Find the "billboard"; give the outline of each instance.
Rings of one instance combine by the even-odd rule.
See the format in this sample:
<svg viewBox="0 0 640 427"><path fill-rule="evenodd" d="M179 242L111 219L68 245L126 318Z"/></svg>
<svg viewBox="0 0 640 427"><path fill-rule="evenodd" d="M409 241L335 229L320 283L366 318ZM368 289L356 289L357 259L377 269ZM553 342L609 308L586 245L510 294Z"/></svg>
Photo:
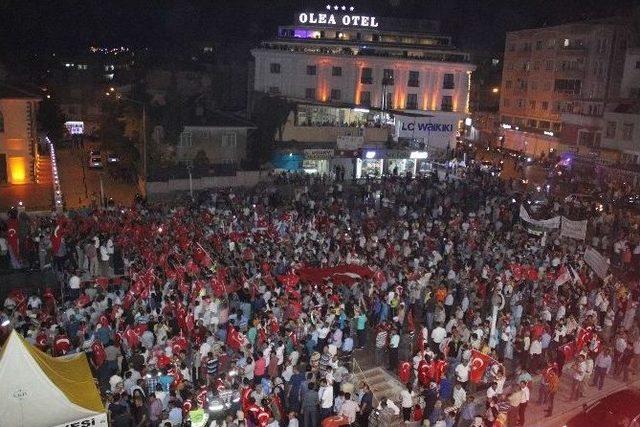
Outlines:
<svg viewBox="0 0 640 427"><path fill-rule="evenodd" d="M397 138L410 139L424 143L425 148L439 149L444 150L449 147L455 147L456 139L458 132L458 123L459 119L458 114L435 114L428 116L422 116L414 117L399 115L395 115L395 129Z"/></svg>

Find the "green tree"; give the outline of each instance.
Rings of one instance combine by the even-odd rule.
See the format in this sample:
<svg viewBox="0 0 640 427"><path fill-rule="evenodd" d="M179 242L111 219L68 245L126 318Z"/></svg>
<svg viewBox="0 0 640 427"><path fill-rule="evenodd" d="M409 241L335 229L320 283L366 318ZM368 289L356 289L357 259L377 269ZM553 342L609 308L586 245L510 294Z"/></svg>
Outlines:
<svg viewBox="0 0 640 427"><path fill-rule="evenodd" d="M62 140L65 132L64 124L65 122L65 117L62 113L58 105L54 99L45 99L40 104L38 112L38 123L40 131L44 132L54 141Z"/></svg>
<svg viewBox="0 0 640 427"><path fill-rule="evenodd" d="M288 117L293 109L293 104L281 97L273 97L262 94L257 94L253 106L251 118L257 128L253 135L252 141L250 141L251 147L249 154L251 160L262 162L268 161L273 151L276 135L278 141L282 141L282 133Z"/></svg>

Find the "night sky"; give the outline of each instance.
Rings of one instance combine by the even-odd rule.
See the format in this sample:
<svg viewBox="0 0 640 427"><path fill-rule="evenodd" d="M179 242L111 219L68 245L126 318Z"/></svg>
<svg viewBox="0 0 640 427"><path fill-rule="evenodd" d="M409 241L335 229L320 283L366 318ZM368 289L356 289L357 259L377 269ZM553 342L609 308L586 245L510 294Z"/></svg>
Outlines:
<svg viewBox="0 0 640 427"><path fill-rule="evenodd" d="M145 47L161 47L199 40L254 42L275 35L276 25L292 23L294 11L305 9L310 10L323 8L327 3L307 0L54 0L0 0L0 56L16 58L26 53L79 50L91 45ZM357 12L381 16L414 17L440 20L443 32L453 35L455 43L463 49L474 50L478 49L500 52L503 46L505 31L622 14L624 9L639 4L638 0L381 0L362 1L354 0L337 4L354 5Z"/></svg>

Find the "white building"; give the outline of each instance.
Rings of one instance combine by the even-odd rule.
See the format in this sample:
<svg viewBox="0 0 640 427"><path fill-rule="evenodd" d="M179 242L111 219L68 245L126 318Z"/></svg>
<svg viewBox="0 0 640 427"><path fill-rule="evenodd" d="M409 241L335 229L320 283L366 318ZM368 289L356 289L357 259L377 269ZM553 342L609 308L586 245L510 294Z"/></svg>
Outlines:
<svg viewBox="0 0 640 427"><path fill-rule="evenodd" d="M409 139L424 150L453 148L459 130L467 116L471 73L476 68L469 63L469 55L456 50L448 36L438 35L439 25L436 21L395 19L364 15L350 8L327 6L326 10L300 12L295 15L293 25L279 27L277 37L252 50L255 63L253 90L296 101L297 107L287 124L281 145L291 156L297 145L285 139L287 134L296 136L295 142L305 144L308 159L319 153L308 154L311 149L346 149L336 142L345 137L358 136L361 159L364 148L383 146L391 136L398 145L394 149L411 148L402 146L403 139ZM413 120L417 115L424 124L428 122L436 126L421 126L425 133L396 131L395 126ZM379 132L367 132L363 130L372 127L389 130L382 138ZM431 138L434 132L445 132L445 137ZM430 140L444 141L444 145L431 146ZM354 151L353 138L348 138L350 145L347 150ZM384 159L376 159L375 163L382 169ZM330 159L326 159L325 169L329 168ZM318 171L328 171L314 167Z"/></svg>

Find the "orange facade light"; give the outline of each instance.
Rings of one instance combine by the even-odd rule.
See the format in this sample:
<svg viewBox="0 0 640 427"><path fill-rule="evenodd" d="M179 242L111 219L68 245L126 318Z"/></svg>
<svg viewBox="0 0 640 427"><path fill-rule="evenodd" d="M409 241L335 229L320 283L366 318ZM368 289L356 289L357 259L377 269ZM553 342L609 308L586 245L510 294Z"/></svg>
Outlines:
<svg viewBox="0 0 640 427"><path fill-rule="evenodd" d="M11 184L23 184L27 183L27 161L25 157L10 157L7 159L8 163L9 174L11 179Z"/></svg>

